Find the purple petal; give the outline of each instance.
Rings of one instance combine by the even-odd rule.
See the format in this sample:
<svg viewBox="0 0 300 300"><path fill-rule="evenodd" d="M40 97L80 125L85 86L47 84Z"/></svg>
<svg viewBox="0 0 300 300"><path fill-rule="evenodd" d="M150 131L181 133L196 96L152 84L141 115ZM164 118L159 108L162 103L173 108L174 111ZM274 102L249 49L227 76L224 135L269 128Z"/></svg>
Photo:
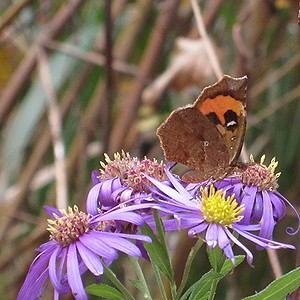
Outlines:
<svg viewBox="0 0 300 300"><path fill-rule="evenodd" d="M253 256L252 254L247 247L246 247L236 238L234 236L229 230L225 228L227 236L246 253L247 261L250 266L252 266Z"/></svg>
<svg viewBox="0 0 300 300"><path fill-rule="evenodd" d="M257 236L249 232L242 230L241 231L238 227L234 227L234 230L238 233L243 236L247 239L253 242L258 245L263 249L265 248L276 249L285 248L294 249L296 248L292 245L279 242L264 238L265 237Z"/></svg>
<svg viewBox="0 0 300 300"><path fill-rule="evenodd" d="M98 201L99 193L101 188L101 184L99 183L91 188L88 194L86 204L86 209L88 213L92 215L96 215L98 212Z"/></svg>
<svg viewBox="0 0 300 300"><path fill-rule="evenodd" d="M17 300L24 300L35 299L42 295L42 289L45 282L49 275L48 270L48 265L50 257L52 253L51 251L45 252L38 255L32 263L30 267L29 271L23 284L18 294Z"/></svg>
<svg viewBox="0 0 300 300"><path fill-rule="evenodd" d="M129 198L130 200L133 194L133 190L126 188L124 188L121 192L121 194L119 190L118 194L120 195L120 203L123 203L129 200ZM114 198L114 193L112 195Z"/></svg>
<svg viewBox="0 0 300 300"><path fill-rule="evenodd" d="M218 225L214 223L210 223L207 228L206 235L205 234L205 239L209 249L213 249L217 244L218 234Z"/></svg>
<svg viewBox="0 0 300 300"><path fill-rule="evenodd" d="M298 220L298 227L295 229L294 229L290 227L287 228L286 231L288 234L293 235L297 234L300 229L300 217L298 212L294 206L284 197L280 193L276 191L274 194L279 198L283 200L283 201L287 203L294 212L295 213Z"/></svg>
<svg viewBox="0 0 300 300"><path fill-rule="evenodd" d="M102 241L106 243L110 246L129 255L137 257L139 257L141 256L141 252L139 248L131 242L123 238L117 236L112 233L111 234L107 233L103 233L102 237Z"/></svg>
<svg viewBox="0 0 300 300"><path fill-rule="evenodd" d="M99 256L97 255L92 251L86 247L80 242L78 242L77 241L76 246L81 257L84 263L91 272L96 276L103 274L103 266L100 259L99 260Z"/></svg>
<svg viewBox="0 0 300 300"><path fill-rule="evenodd" d="M45 210L47 214L53 218L55 218L55 214L56 215L60 217L62 216L62 213L56 208L49 206L44 206L44 210Z"/></svg>
<svg viewBox="0 0 300 300"><path fill-rule="evenodd" d="M115 178L107 180L106 180L100 183L101 187L99 194L100 207L110 208L115 206L118 204L116 199L112 197L112 193L117 190L121 189L122 192L124 187L123 185L120 178Z"/></svg>
<svg viewBox="0 0 300 300"><path fill-rule="evenodd" d="M132 212L125 212L124 210L120 209L120 210L105 214L101 216L101 221L114 220L124 221L132 223L140 226L144 224L144 220L141 216L136 213Z"/></svg>
<svg viewBox="0 0 300 300"><path fill-rule="evenodd" d="M244 194L242 198L241 205L243 204L245 205L245 209L242 214L244 216L242 220L239 222L242 224L249 224L250 222L251 215L253 210L254 203L257 189L256 187L250 187L246 186L244 191L243 194Z"/></svg>
<svg viewBox="0 0 300 300"><path fill-rule="evenodd" d="M269 239L272 237L273 231L275 224L273 217L273 209L268 192L264 190L262 191L263 203L263 209L262 224L261 222L262 228L260 232L260 236Z"/></svg>
<svg viewBox="0 0 300 300"><path fill-rule="evenodd" d="M91 175L91 179L93 184L94 185L98 184L100 182L99 178L99 174L100 175L98 171L94 170L93 170Z"/></svg>
<svg viewBox="0 0 300 300"><path fill-rule="evenodd" d="M132 239L137 240L143 241L149 243L153 242L152 241L150 237L144 235L134 234L118 233L112 233L113 234L119 237L124 238ZM107 235L111 233L105 233L104 231L103 234L107 234Z"/></svg>
<svg viewBox="0 0 300 300"><path fill-rule="evenodd" d="M188 206L189 202L189 199L192 199L192 196L185 190L184 195L182 195L172 188L153 178L145 174L145 175L149 181L150 181L160 190L165 194L174 200L180 203L186 203ZM185 196L186 198L183 197Z"/></svg>
<svg viewBox="0 0 300 300"><path fill-rule="evenodd" d="M38 252L53 252L55 248L59 246L58 243L52 240L50 241L49 241L41 245L38 248L34 249Z"/></svg>
<svg viewBox="0 0 300 300"><path fill-rule="evenodd" d="M232 261L233 265L235 265L235 259L233 251L231 246L230 243L222 249L226 257Z"/></svg>
<svg viewBox="0 0 300 300"><path fill-rule="evenodd" d="M76 247L74 243L70 243L67 256L67 269L68 281L72 291L73 296L77 299L84 300L88 300L88 298L83 285L80 272L79 269L77 253Z"/></svg>
<svg viewBox="0 0 300 300"><path fill-rule="evenodd" d="M218 245L222 250L226 248L230 244L230 240L227 235L224 229L225 228L219 225L218 228L218 234L217 232L218 236L217 238L218 240Z"/></svg>
<svg viewBox="0 0 300 300"><path fill-rule="evenodd" d="M103 232L90 231L90 232L86 234L79 237L80 242L89 249L100 256L109 259L113 260L117 258L118 257L117 252L102 241L102 236Z"/></svg>
<svg viewBox="0 0 300 300"><path fill-rule="evenodd" d="M181 195L187 199L192 198L192 197L188 192L184 186L179 182L169 170L166 170L166 174L168 177L170 181L175 188Z"/></svg>
<svg viewBox="0 0 300 300"><path fill-rule="evenodd" d="M202 222L202 223L197 226L196 226L192 228L188 231L188 235L191 237L195 237L195 235L197 235L199 233L203 232L208 227L208 223L204 222Z"/></svg>
<svg viewBox="0 0 300 300"><path fill-rule="evenodd" d="M276 221L276 222L280 220L285 216L286 212L286 206L283 200L276 195L277 194L271 193L269 192L270 199L274 208L274 217Z"/></svg>
<svg viewBox="0 0 300 300"><path fill-rule="evenodd" d="M55 290L60 294L64 294L68 292L69 291L68 286L62 284L62 272L64 265L66 257L66 251L62 251L61 247L57 247L53 252L50 258L49 263L49 274L52 285L53 285ZM58 262L59 266L57 268L57 264Z"/></svg>

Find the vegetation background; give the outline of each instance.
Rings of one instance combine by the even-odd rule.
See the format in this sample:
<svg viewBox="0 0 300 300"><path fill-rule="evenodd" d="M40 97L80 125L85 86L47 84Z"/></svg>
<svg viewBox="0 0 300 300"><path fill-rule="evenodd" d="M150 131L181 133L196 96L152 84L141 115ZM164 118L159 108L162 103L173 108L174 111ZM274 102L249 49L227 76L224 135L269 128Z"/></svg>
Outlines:
<svg viewBox="0 0 300 300"><path fill-rule="evenodd" d="M163 1L145 0L128 1L124 0L42 0L2 0L0 4L0 239L0 299L14 299L36 254L34 249L49 238L43 205L63 206L76 204L83 210L88 190L91 186L90 175L92 170L98 168L105 151L110 155L123 149L134 156L164 159L154 131L172 110L187 103L192 103L203 87L217 81L216 69L211 63L211 56L221 67L221 71L232 76L249 76L247 97L248 123L245 143L247 151L258 160L263 153L267 155L267 164L274 155L279 161L278 171L282 171L279 190L299 209L300 183L299 179L300 165L300 28L298 22L299 2L290 0L264 0L236 1L230 0L198 1L205 28L200 38L190 0L167 0ZM277 252L279 265L270 261L266 251L258 252L252 245L248 245L254 253L254 270L244 263L220 285L217 299L239 299L263 288L281 272L285 273L299 265L299 251L282 250ZM182 233L170 237L170 250L173 256L175 271L179 281L186 256L193 242ZM289 236L284 232L287 226L297 226L295 215L288 209L288 217L276 227L274 239L299 246L298 236ZM195 263L190 279L192 283L210 267L204 250ZM122 256L116 263L116 271L125 282L134 277L128 259ZM144 264L145 272L151 275L150 264ZM43 299L51 299L51 292L47 291Z"/></svg>

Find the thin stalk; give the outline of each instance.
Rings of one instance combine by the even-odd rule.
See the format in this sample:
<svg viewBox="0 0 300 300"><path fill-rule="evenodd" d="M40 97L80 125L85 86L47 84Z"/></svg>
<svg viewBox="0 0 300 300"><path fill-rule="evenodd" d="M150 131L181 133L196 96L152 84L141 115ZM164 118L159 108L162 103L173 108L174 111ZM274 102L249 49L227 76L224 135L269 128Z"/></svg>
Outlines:
<svg viewBox="0 0 300 300"><path fill-rule="evenodd" d="M126 300L135 300L134 298L126 288L117 278L114 272L112 272L108 266L103 262L103 264L105 268L105 274L109 279L122 294Z"/></svg>
<svg viewBox="0 0 300 300"><path fill-rule="evenodd" d="M135 258L130 256L130 258L129 256L131 262L135 268L136 273L143 287L143 293L144 291L143 297L144 295L144 299L148 299L151 300L153 299L151 295L146 281L141 267L138 261L139 260Z"/></svg>
<svg viewBox="0 0 300 300"><path fill-rule="evenodd" d="M157 211L156 212L155 210L154 215L156 226L157 232L161 243L165 249L166 253L169 253L165 236L165 230L162 222ZM172 275L170 279L169 277L170 287L171 291L172 299L175 299L176 297L177 289L174 277L174 271L173 269L171 260L169 254L168 256L169 264L171 271Z"/></svg>
<svg viewBox="0 0 300 300"><path fill-rule="evenodd" d="M196 254L199 250L203 244L203 240L199 239L198 240L194 246L192 248L188 256L185 266L181 282L177 292L177 294L175 298L176 300L179 299L186 284L194 258Z"/></svg>
<svg viewBox="0 0 300 300"><path fill-rule="evenodd" d="M153 272L154 274L159 287L162 298L162 300L168 300L165 289L163 283L163 282L160 271L156 264L152 262L151 264L152 266Z"/></svg>

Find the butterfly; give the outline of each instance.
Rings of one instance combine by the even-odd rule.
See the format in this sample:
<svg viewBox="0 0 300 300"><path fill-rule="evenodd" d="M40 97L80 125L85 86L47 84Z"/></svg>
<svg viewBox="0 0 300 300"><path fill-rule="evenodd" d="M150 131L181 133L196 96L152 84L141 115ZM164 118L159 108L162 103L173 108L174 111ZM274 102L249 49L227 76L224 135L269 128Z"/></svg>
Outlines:
<svg viewBox="0 0 300 300"><path fill-rule="evenodd" d="M184 174L182 179L187 182L197 182L211 178L216 179L220 179L233 170L238 166L237 161L243 144L246 126L246 98L247 76L236 78L226 75L224 75L219 81L212 85L205 87L193 104L180 107L173 111L157 130L157 135L166 160L186 165L191 170Z"/></svg>

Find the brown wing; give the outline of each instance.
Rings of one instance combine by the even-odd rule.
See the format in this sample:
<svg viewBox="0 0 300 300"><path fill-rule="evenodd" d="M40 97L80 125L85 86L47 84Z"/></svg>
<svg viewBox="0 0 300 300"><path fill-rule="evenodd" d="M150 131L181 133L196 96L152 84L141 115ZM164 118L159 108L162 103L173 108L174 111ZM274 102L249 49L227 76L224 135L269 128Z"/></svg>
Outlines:
<svg viewBox="0 0 300 300"><path fill-rule="evenodd" d="M236 161L240 154L244 138L246 126L246 97L247 77L235 78L226 75L216 83L203 89L202 93L198 97L193 105L197 109L202 113L215 125L222 137L230 157L229 162L230 164Z"/></svg>
<svg viewBox="0 0 300 300"><path fill-rule="evenodd" d="M158 128L157 132L165 157L169 161L178 162L183 164L194 170L198 170L204 172L208 170L212 170L216 168L228 166L229 162L229 156L226 145L225 145L222 137L214 125L212 125L208 118L192 106L188 106L179 108L172 112L165 122Z"/></svg>

